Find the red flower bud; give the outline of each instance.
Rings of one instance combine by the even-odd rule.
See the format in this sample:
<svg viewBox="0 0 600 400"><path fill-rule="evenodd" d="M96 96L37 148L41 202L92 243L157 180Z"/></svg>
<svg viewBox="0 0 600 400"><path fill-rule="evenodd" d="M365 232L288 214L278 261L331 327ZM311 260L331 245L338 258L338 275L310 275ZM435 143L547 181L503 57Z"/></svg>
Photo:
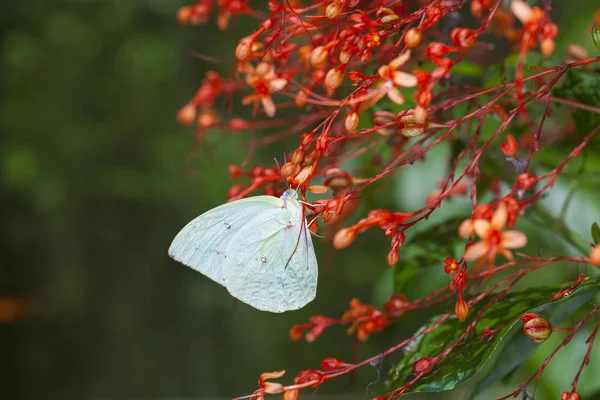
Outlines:
<svg viewBox="0 0 600 400"><path fill-rule="evenodd" d="M388 314L395 317L399 317L404 313L409 302L406 296L402 294L396 294L389 298L384 305L384 307Z"/></svg>
<svg viewBox="0 0 600 400"><path fill-rule="evenodd" d="M516 185L518 189L527 190L533 188L537 180L537 178L533 174L526 172L519 174L516 179Z"/></svg>
<svg viewBox="0 0 600 400"><path fill-rule="evenodd" d="M523 328L523 333L526 335L536 343L540 343L544 341L549 338L552 333L552 326L547 319L542 317L535 314L528 313L522 316L521 319L524 323Z"/></svg>
<svg viewBox="0 0 600 400"><path fill-rule="evenodd" d="M321 363L321 368L325 371L331 371L338 370L347 366L349 365L345 363L340 361L335 358L331 357L330 357L323 359Z"/></svg>
<svg viewBox="0 0 600 400"><path fill-rule="evenodd" d="M244 176L245 174L240 168L234 165L229 165L227 168L232 178L238 178Z"/></svg>
<svg viewBox="0 0 600 400"><path fill-rule="evenodd" d="M464 321L466 318L468 314L468 306L466 302L463 298L459 298L456 303L455 306L455 314L459 320Z"/></svg>
<svg viewBox="0 0 600 400"><path fill-rule="evenodd" d="M392 248L388 253L387 257L387 261L388 265L393 266L399 261L399 256L398 249L394 248Z"/></svg>
<svg viewBox="0 0 600 400"><path fill-rule="evenodd" d="M427 374L430 373L433 368L433 358L429 357L423 357L413 363L413 371L418 374L421 373Z"/></svg>
<svg viewBox="0 0 600 400"><path fill-rule="evenodd" d="M182 125L189 125L193 123L195 119L196 115L196 107L192 104L187 104L187 105L180 109L177 114L177 121Z"/></svg>
<svg viewBox="0 0 600 400"><path fill-rule="evenodd" d="M294 379L294 384L301 384L313 381L318 381L311 387L315 388L319 386L323 381L324 376L322 372L312 369L306 369L299 372Z"/></svg>
<svg viewBox="0 0 600 400"><path fill-rule="evenodd" d="M441 43L438 42L434 42L429 44L426 50L426 57L431 60L444 57L447 54L451 51L451 48Z"/></svg>
<svg viewBox="0 0 600 400"><path fill-rule="evenodd" d="M472 46L475 42L477 38L477 33L473 30L465 28L456 28L451 31L450 37L453 44L458 47L464 48L468 48Z"/></svg>
<svg viewBox="0 0 600 400"><path fill-rule="evenodd" d="M576 392L563 392L561 395L561 396L560 400L581 400L581 396Z"/></svg>

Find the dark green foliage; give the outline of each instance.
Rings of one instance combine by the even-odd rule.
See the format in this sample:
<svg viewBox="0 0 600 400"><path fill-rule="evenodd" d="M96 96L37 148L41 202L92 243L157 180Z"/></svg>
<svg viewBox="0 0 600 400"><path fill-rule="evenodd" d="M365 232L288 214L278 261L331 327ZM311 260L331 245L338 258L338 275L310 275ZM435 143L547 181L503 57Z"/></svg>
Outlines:
<svg viewBox="0 0 600 400"><path fill-rule="evenodd" d="M600 280L585 282L571 292L570 296L548 301L562 286L533 289L509 294L486 309L472 332L464 338L452 352L435 366L432 372L423 376L408 392L435 392L453 389L457 385L469 379L482 369L503 341L510 339L516 330L520 329L519 317L526 312L535 312L548 318L554 324L560 323L565 317L583 305L592 297L600 292ZM479 314L487 302L483 301L469 311L469 315L466 321L460 321L454 315L427 334L416 339L411 348L390 372L389 390L399 388L414 378L413 367L414 362L422 357L434 357L438 355L461 337L469 323ZM507 353L497 359L492 370L476 390L480 391L515 368L534 348L528 341L518 340L518 349L512 339L506 349ZM486 340L482 339L483 329L493 329L497 331ZM440 319L437 315L425 327Z"/></svg>

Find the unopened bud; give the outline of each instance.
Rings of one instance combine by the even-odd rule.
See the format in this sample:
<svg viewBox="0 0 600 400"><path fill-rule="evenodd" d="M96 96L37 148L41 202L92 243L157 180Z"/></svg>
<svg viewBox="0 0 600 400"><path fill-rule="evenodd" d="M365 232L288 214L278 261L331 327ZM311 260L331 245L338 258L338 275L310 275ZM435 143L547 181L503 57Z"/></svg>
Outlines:
<svg viewBox="0 0 600 400"><path fill-rule="evenodd" d="M177 114L177 121L182 125L189 125L193 123L196 116L196 107L192 104L187 104L187 105L180 109Z"/></svg>
<svg viewBox="0 0 600 400"><path fill-rule="evenodd" d="M202 111L198 116L197 121L197 125L200 127L204 128L208 128L215 125L217 121L217 117L213 110Z"/></svg>
<svg viewBox="0 0 600 400"><path fill-rule="evenodd" d="M298 148L292 153L291 162L295 164L301 164L301 161L302 163L304 157L304 153L302 149Z"/></svg>
<svg viewBox="0 0 600 400"><path fill-rule="evenodd" d="M318 46L313 49L310 55L310 61L313 66L315 66L319 65L325 61L327 59L328 55L328 51L322 46Z"/></svg>
<svg viewBox="0 0 600 400"><path fill-rule="evenodd" d="M414 119L417 124L425 124L427 117L427 109L421 106L418 106L415 108Z"/></svg>
<svg viewBox="0 0 600 400"><path fill-rule="evenodd" d="M471 3L471 11L472 15L476 18L481 18L483 15L483 7L480 0L472 0Z"/></svg>
<svg viewBox="0 0 600 400"><path fill-rule="evenodd" d="M328 188L326 186L320 185L314 185L312 186L307 187L307 188L308 191L313 194L321 194L326 193L328 192Z"/></svg>
<svg viewBox="0 0 600 400"><path fill-rule="evenodd" d="M413 363L413 371L418 374L418 373L422 373L427 374L432 371L433 365L432 366L433 359L430 357L423 357Z"/></svg>
<svg viewBox="0 0 600 400"><path fill-rule="evenodd" d="M342 50L339 55L339 59L342 64L348 64L350 61L352 56L350 52L343 50Z"/></svg>
<svg viewBox="0 0 600 400"><path fill-rule="evenodd" d="M397 15L393 14L391 15L386 15L381 18L380 21L383 24L392 23L399 20L401 18Z"/></svg>
<svg viewBox="0 0 600 400"><path fill-rule="evenodd" d="M241 61L241 60L245 60L249 55L252 49L253 41L254 40L250 37L244 37L239 41L237 47L236 45L235 54L237 59Z"/></svg>
<svg viewBox="0 0 600 400"><path fill-rule="evenodd" d="M576 392L563 392L561 395L560 400L581 400L581 396Z"/></svg>
<svg viewBox="0 0 600 400"><path fill-rule="evenodd" d="M342 84L344 75L342 71L341 71L337 68L333 68L328 71L328 72L325 78L325 84L329 89L334 90L338 88Z"/></svg>
<svg viewBox="0 0 600 400"><path fill-rule="evenodd" d="M424 133L425 129L425 125L417 123L415 119L415 114L407 114L409 115L404 115L398 118L398 123L397 127L402 135L408 137L412 137L419 136Z"/></svg>
<svg viewBox="0 0 600 400"><path fill-rule="evenodd" d="M303 107L307 104L309 96L305 90L301 90L299 91L298 91L295 97L295 103L297 107Z"/></svg>
<svg viewBox="0 0 600 400"><path fill-rule="evenodd" d="M335 0L327 6L325 12L326 17L329 19L334 19L338 17L341 13L343 8L343 3L340 1Z"/></svg>
<svg viewBox="0 0 600 400"><path fill-rule="evenodd" d="M306 166L308 167L304 167L295 177L294 176L293 183L295 186L299 186L303 184L307 180L311 173L312 169L312 167Z"/></svg>
<svg viewBox="0 0 600 400"><path fill-rule="evenodd" d="M392 248L388 253L387 257L387 261L388 265L393 266L399 261L399 253L397 248Z"/></svg>
<svg viewBox="0 0 600 400"><path fill-rule="evenodd" d="M477 38L477 35L475 31L467 28L456 28L451 31L450 37L453 44L458 47L464 48L468 48L472 46L475 42Z"/></svg>
<svg viewBox="0 0 600 400"><path fill-rule="evenodd" d="M281 169L281 173L283 178L286 179L289 177L293 177L297 175L300 171L300 166L291 162L286 162Z"/></svg>
<svg viewBox="0 0 600 400"><path fill-rule="evenodd" d="M589 52L583 47L579 45L575 44L569 44L567 47L567 51L569 55L577 60L583 60L589 57Z"/></svg>
<svg viewBox="0 0 600 400"><path fill-rule="evenodd" d="M541 52L545 57L549 57L553 52L555 48L555 43L554 39L550 38L546 38L541 41L541 42L540 46Z"/></svg>
<svg viewBox="0 0 600 400"><path fill-rule="evenodd" d="M335 358L331 357L330 357L323 359L321 362L321 366L322 370L327 371L333 371L338 370L343 367L347 365L347 364L340 361Z"/></svg>
<svg viewBox="0 0 600 400"><path fill-rule="evenodd" d="M443 57L451 51L450 47L438 42L433 42L428 45L426 49L426 57L431 60L438 59Z"/></svg>
<svg viewBox="0 0 600 400"><path fill-rule="evenodd" d="M359 116L357 112L353 111L352 112L348 114L345 120L345 127L347 131L351 132L355 131L358 125L359 121Z"/></svg>
<svg viewBox="0 0 600 400"><path fill-rule="evenodd" d="M298 400L299 396L299 390L295 389L291 390L289 390L284 392L282 399L283 400Z"/></svg>
<svg viewBox="0 0 600 400"><path fill-rule="evenodd" d="M190 21L193 14L193 7L189 6L180 7L177 13L177 19L180 24L184 24L189 22Z"/></svg>
<svg viewBox="0 0 600 400"><path fill-rule="evenodd" d="M407 31L405 35L404 40L405 43L408 48L412 48L417 46L421 43L422 36L420 32L417 28L412 28Z"/></svg>
<svg viewBox="0 0 600 400"><path fill-rule="evenodd" d="M316 325L315 327L311 329L306 333L305 338L308 343L312 343L313 342L323 333L325 326L326 325Z"/></svg>
<svg viewBox="0 0 600 400"><path fill-rule="evenodd" d="M459 320L464 321L466 318L468 314L468 306L465 300L461 298L456 302L455 307L455 314Z"/></svg>
<svg viewBox="0 0 600 400"><path fill-rule="evenodd" d="M600 267L600 244L596 244L591 250L589 254L590 262L595 266Z"/></svg>
<svg viewBox="0 0 600 400"><path fill-rule="evenodd" d="M527 313L521 317L521 321L524 323L523 328L523 333L530 338L533 342L538 343L543 342L549 338L552 333L552 326L547 319L536 314L531 313Z"/></svg>
<svg viewBox="0 0 600 400"><path fill-rule="evenodd" d="M518 189L525 190L527 190L533 188L537 180L537 178L532 174L528 172L524 172L524 173L519 174L516 179L516 182Z"/></svg>
<svg viewBox="0 0 600 400"><path fill-rule="evenodd" d="M333 240L333 244L336 249L340 249L348 247L353 241L356 236L356 230L351 228L343 228L336 233Z"/></svg>
<svg viewBox="0 0 600 400"><path fill-rule="evenodd" d="M384 305L384 307L390 316L398 317L404 314L409 303L408 299L405 295L401 294L396 294L389 298Z"/></svg>

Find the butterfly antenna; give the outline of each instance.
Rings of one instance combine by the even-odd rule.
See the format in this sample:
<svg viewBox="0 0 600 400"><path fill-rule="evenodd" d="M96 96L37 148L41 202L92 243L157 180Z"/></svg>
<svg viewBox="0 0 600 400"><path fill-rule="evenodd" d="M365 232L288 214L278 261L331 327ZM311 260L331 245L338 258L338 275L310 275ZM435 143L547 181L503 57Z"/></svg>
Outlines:
<svg viewBox="0 0 600 400"><path fill-rule="evenodd" d="M283 182L287 187L289 190L290 188L290 186L286 179L283 176L282 172L281 167L278 162L276 158L277 157L274 157L274 161L279 171L280 175L280 176ZM284 165L287 164L285 152L284 155Z"/></svg>

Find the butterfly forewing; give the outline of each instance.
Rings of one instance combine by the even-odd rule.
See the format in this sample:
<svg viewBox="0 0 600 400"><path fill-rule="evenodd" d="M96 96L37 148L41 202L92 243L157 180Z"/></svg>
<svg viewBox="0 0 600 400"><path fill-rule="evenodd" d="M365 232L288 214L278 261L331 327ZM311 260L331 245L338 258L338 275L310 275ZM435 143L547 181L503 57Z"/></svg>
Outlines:
<svg viewBox="0 0 600 400"><path fill-rule="evenodd" d="M257 196L224 204L201 215L190 222L177 234L169 249L169 255L174 259L202 273L218 283L223 284L223 263L230 255L228 249L233 237L247 224L254 218L269 210L280 209L281 200L272 196Z"/></svg>
<svg viewBox="0 0 600 400"><path fill-rule="evenodd" d="M298 309L314 299L316 292L318 270L316 258L309 232L303 220L301 205L296 199L288 199L286 208L282 207L265 211L251 220L235 235L230 244L228 256L223 265L224 284L233 296L260 310L274 312L281 312Z"/></svg>

